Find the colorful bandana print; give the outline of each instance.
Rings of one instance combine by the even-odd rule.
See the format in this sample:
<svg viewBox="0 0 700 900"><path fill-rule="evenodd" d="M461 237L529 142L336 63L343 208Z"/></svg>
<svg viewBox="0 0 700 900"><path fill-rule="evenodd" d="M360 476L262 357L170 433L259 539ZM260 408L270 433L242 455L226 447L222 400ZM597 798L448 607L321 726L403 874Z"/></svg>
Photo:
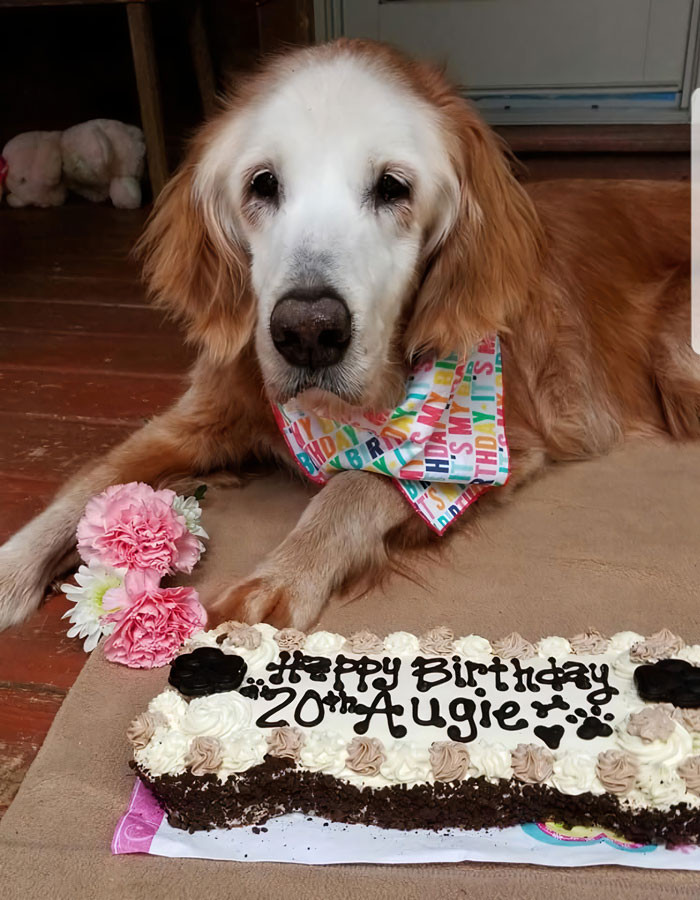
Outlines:
<svg viewBox="0 0 700 900"><path fill-rule="evenodd" d="M345 422L306 413L298 408L295 400L273 407L278 424L289 447L307 476L321 485L340 470L363 470L391 477L416 511L439 535L490 486L502 486L507 481L509 459L504 425L501 356L499 338L494 336L482 341L466 360L459 360L455 353L444 359L425 358L407 379L405 398L394 411L370 414Z"/></svg>

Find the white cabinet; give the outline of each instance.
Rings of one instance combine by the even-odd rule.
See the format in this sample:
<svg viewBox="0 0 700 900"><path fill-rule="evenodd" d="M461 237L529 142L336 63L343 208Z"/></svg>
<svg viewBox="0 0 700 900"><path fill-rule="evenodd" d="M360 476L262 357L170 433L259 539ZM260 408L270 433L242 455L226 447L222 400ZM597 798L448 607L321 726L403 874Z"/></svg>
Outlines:
<svg viewBox="0 0 700 900"><path fill-rule="evenodd" d="M696 77L697 36L700 0L315 0L317 40L345 35L389 41L413 54L446 64L449 73L492 121L501 123L546 122L687 122L690 96Z"/></svg>

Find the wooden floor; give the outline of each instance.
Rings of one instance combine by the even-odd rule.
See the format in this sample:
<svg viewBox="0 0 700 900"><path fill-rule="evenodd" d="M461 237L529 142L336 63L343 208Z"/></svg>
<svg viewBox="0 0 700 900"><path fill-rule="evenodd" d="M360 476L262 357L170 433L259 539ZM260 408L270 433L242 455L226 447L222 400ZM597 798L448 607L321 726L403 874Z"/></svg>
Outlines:
<svg viewBox="0 0 700 900"><path fill-rule="evenodd" d="M145 214L77 203L53 210L13 210L0 205L0 522L0 543L42 508L66 476L113 444L181 393L183 374L191 359L174 327L162 323L160 315L146 306L135 266L127 254L144 221ZM78 642L65 638L66 624L60 620L68 605L61 595L53 595L24 626L0 634L0 815L8 806L66 694L87 658ZM592 158L565 154L527 159L533 177L687 177L687 157L602 155Z"/></svg>
<svg viewBox="0 0 700 900"><path fill-rule="evenodd" d="M0 543L42 508L66 476L113 444L178 395L190 357L174 327L161 324L162 316L146 306L134 263L126 257L142 225L145 213L78 204L52 210L13 210L0 206L0 513ZM8 806L28 766L40 746L58 708L87 658L79 642L65 638L66 624L60 618L69 604L56 594L24 626L0 634L0 815Z"/></svg>

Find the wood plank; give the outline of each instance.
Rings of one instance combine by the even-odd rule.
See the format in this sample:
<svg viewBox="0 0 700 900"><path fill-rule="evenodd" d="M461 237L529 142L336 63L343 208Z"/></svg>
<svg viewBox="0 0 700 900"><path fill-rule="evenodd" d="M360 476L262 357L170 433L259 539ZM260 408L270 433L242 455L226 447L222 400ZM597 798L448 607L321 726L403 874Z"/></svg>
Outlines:
<svg viewBox="0 0 700 900"><path fill-rule="evenodd" d="M635 125L590 125L510 125L496 126L495 131L505 139L515 153L545 152L550 153L608 152L637 153L688 153L690 149L690 124Z"/></svg>
<svg viewBox="0 0 700 900"><path fill-rule="evenodd" d="M27 769L38 751L63 700L64 691L41 691L14 688L10 686L0 686L0 816L8 806L17 791Z"/></svg>
<svg viewBox="0 0 700 900"><path fill-rule="evenodd" d="M38 419L12 414L0 413L0 478L13 475L45 481L48 472L51 480L62 481L89 460L100 457L134 430L134 426Z"/></svg>
<svg viewBox="0 0 700 900"><path fill-rule="evenodd" d="M0 684L0 742L8 743L12 741L38 748L49 727L54 716L61 704L65 691L57 688L53 689L39 690L26 686L13 687L6 684Z"/></svg>
<svg viewBox="0 0 700 900"><path fill-rule="evenodd" d="M17 275L58 279L70 277L76 278L105 277L131 281L137 287L140 276L140 265L136 260L118 255L111 256L94 253L88 248L78 246L71 252L65 249L60 256L42 255L39 248L28 250L24 247L18 252L9 255L2 265L7 275Z"/></svg>
<svg viewBox="0 0 700 900"><path fill-rule="evenodd" d="M519 176L523 181L538 181L565 178L596 178L664 180L688 180L690 176L690 157L686 154L663 154L581 153L559 154L539 153L537 154L522 154L519 159L522 164Z"/></svg>
<svg viewBox="0 0 700 900"><path fill-rule="evenodd" d="M31 689L46 690L50 688L67 692L82 668L88 656L84 651L80 640L67 637L67 631L70 627L68 620L62 618L64 613L74 606L60 592L52 595L28 621L0 633L0 685L14 683L24 685Z"/></svg>
<svg viewBox="0 0 700 900"><path fill-rule="evenodd" d="M160 310L141 304L106 305L81 302L59 303L38 299L14 299L0 299L0 331L7 329L18 330L37 330L42 332L107 334L118 335L137 335L152 334L157 338L163 334L178 334L179 330Z"/></svg>
<svg viewBox="0 0 700 900"><path fill-rule="evenodd" d="M157 377L161 374L170 376L184 372L194 359L194 351L186 346L179 336L171 334L162 335L155 341L151 335L133 335L127 338L98 335L51 335L49 339L42 335L8 330L2 334L0 344L0 365L5 369L13 367L43 367L49 370L72 371L93 371L109 373L143 373Z"/></svg>
<svg viewBox="0 0 700 900"><path fill-rule="evenodd" d="M149 208L134 210L118 210L107 204L90 204L86 201L76 200L59 207L45 209L30 207L15 209L5 206L0 207L0 232L5 246L27 250L33 248L46 259L54 258L82 245L86 251L85 262L89 261L91 251L96 250L100 255L126 258L148 215Z"/></svg>
<svg viewBox="0 0 700 900"><path fill-rule="evenodd" d="M2 272L2 296L16 300L39 300L55 302L80 302L94 304L128 306L147 305L144 287L134 278L130 277L93 274L55 275L50 273L20 272L14 274Z"/></svg>
<svg viewBox="0 0 700 900"><path fill-rule="evenodd" d="M56 492L59 482L48 478L41 478L33 479L19 476L15 473L7 472L2 475L2 493L0 501L0 543L4 541L18 530L45 507ZM0 632L0 641L3 636Z"/></svg>
<svg viewBox="0 0 700 900"><path fill-rule="evenodd" d="M167 407L185 391L185 380L177 376L155 379L151 377L125 374L111 375L103 373L52 372L42 368L30 368L19 371L0 369L0 412L23 414L36 414L53 418L102 418L108 415L113 419L136 424Z"/></svg>

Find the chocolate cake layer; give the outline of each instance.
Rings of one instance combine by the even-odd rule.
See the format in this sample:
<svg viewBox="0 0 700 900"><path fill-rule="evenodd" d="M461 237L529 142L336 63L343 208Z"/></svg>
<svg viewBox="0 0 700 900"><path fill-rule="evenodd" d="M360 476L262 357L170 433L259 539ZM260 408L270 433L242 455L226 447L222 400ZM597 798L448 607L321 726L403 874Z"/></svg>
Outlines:
<svg viewBox="0 0 700 900"><path fill-rule="evenodd" d="M259 825L276 816L294 812L318 816L336 822L372 825L403 830L455 828L468 829L499 827L552 820L569 828L576 826L598 826L636 843L678 845L700 841L700 811L682 802L665 811L653 809L632 809L621 804L615 796L591 794L565 795L544 784L524 784L514 779L493 783L482 777L453 782L362 789L327 774L298 769L293 761L267 756L263 763L221 782L216 775L193 776L189 771L179 775L152 776L134 764L139 777L149 787L167 813L170 825L192 832L245 825Z"/></svg>

